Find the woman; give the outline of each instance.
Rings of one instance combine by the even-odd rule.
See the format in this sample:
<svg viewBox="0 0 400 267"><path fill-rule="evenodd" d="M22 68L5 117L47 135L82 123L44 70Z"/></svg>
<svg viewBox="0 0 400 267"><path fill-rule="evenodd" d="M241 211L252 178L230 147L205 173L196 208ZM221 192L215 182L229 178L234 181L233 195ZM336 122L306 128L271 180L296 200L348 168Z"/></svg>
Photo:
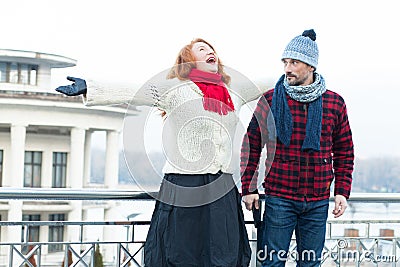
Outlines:
<svg viewBox="0 0 400 267"><path fill-rule="evenodd" d="M84 94L86 105L107 104L129 102L138 105L147 105L154 106L161 110L165 120L163 132L170 137L168 142L163 143L167 160L163 169L164 177L156 204L144 249L145 257L145 266L152 267L177 266L183 267L194 266L203 267L207 266L242 267L249 265L251 253L242 211L239 194L232 177L232 142L238 121L238 114L242 105L261 96L262 92L242 76L232 70L234 86L229 88L231 77L225 72L224 67L213 47L203 39L195 39L181 49L174 67L169 71L166 81L160 81L160 75L148 82L137 92L122 90L120 92L89 84L86 89L86 81L80 79L69 77L74 84L60 87L55 90L68 95Z"/></svg>

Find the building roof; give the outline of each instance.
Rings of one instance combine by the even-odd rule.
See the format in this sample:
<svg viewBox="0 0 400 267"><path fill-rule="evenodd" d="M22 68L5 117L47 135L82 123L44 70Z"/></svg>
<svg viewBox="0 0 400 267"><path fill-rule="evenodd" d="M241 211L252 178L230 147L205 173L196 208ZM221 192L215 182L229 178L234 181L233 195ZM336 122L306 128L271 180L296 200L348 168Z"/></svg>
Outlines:
<svg viewBox="0 0 400 267"><path fill-rule="evenodd" d="M82 98L81 96L69 97L71 96L66 96L62 94L49 93L41 92L34 92L20 91L0 90L0 98L10 98L14 99L18 98L23 99L46 100L54 101L71 102L75 102L82 103Z"/></svg>
<svg viewBox="0 0 400 267"><path fill-rule="evenodd" d="M58 55L38 52L19 50L5 49L0 49L0 61L12 61L23 62L33 64L38 64L42 63L48 65L52 68L58 68L73 67L77 65L77 60L70 58Z"/></svg>

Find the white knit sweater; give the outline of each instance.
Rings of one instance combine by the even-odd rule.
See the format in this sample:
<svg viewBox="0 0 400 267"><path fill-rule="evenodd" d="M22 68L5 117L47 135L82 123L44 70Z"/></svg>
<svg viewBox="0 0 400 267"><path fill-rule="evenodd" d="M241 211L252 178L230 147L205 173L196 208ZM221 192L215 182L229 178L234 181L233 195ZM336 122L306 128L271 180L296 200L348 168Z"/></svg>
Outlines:
<svg viewBox="0 0 400 267"><path fill-rule="evenodd" d="M223 172L228 173L233 173L232 149L234 148L233 142L240 109L244 104L260 97L263 92L256 86L245 79L237 80L232 79L231 85L228 89L236 111L223 115L203 109L203 94L196 84L190 81L181 81L177 79L152 79L139 89L131 88L115 88L87 81L87 93L84 98L84 103L89 106L128 103L138 106L143 105L156 107L166 112L166 116L163 126L163 139L169 141L163 143L164 151L167 160L163 169L163 173L199 174Z"/></svg>

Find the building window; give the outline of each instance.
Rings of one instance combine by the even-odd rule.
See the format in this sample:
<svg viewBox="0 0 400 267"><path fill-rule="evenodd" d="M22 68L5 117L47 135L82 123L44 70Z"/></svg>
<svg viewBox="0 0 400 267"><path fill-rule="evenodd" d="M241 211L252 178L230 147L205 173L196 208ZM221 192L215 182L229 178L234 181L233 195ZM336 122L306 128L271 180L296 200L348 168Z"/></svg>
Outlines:
<svg viewBox="0 0 400 267"><path fill-rule="evenodd" d="M56 225L54 226L49 226L49 242L63 242L64 232L64 226L62 225ZM61 244L49 244L48 249L49 252L56 252L63 251L63 245ZM65 221L65 214L50 214L49 217L49 221Z"/></svg>
<svg viewBox="0 0 400 267"><path fill-rule="evenodd" d="M18 64L16 63L9 63L9 83L18 83Z"/></svg>
<svg viewBox="0 0 400 267"><path fill-rule="evenodd" d="M1 62L0 63L0 82L7 82L7 63Z"/></svg>
<svg viewBox="0 0 400 267"><path fill-rule="evenodd" d="M38 65L25 64L12 62L0 62L0 82L11 83L22 84L37 85L37 79Z"/></svg>
<svg viewBox="0 0 400 267"><path fill-rule="evenodd" d="M39 242L39 240L40 226L38 225L36 226L31 226L27 229L25 228L26 231L28 231L27 241L30 242ZM29 215L24 214L22 217L22 221L40 221L40 216L39 214ZM22 248L22 252L23 254L27 254L30 250L33 247L30 245L24 245Z"/></svg>
<svg viewBox="0 0 400 267"><path fill-rule="evenodd" d="M0 150L0 186L3 186L2 182L2 178L3 164L3 150Z"/></svg>
<svg viewBox="0 0 400 267"><path fill-rule="evenodd" d="M52 187L55 188L65 188L66 186L66 180L67 160L67 153L63 152L53 152L53 168Z"/></svg>
<svg viewBox="0 0 400 267"><path fill-rule="evenodd" d="M25 154L24 176L24 187L40 187L41 185L41 174L42 156L42 152L28 151L26 151Z"/></svg>
<svg viewBox="0 0 400 267"><path fill-rule="evenodd" d="M29 84L29 72L28 65L26 64L20 64L19 73L19 78L18 83L25 84Z"/></svg>

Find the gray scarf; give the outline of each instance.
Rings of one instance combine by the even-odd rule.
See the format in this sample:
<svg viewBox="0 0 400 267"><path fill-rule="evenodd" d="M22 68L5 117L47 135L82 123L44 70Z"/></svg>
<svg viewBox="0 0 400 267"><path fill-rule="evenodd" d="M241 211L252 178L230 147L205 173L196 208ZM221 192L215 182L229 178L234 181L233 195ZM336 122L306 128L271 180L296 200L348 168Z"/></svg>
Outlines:
<svg viewBox="0 0 400 267"><path fill-rule="evenodd" d="M285 78L283 83L285 88L286 93L293 99L300 102L305 103L309 103L315 100L321 96L326 90L325 81L323 77L319 74L315 73L314 78L315 80L312 84L304 86L290 86L287 82L287 78L286 80Z"/></svg>

